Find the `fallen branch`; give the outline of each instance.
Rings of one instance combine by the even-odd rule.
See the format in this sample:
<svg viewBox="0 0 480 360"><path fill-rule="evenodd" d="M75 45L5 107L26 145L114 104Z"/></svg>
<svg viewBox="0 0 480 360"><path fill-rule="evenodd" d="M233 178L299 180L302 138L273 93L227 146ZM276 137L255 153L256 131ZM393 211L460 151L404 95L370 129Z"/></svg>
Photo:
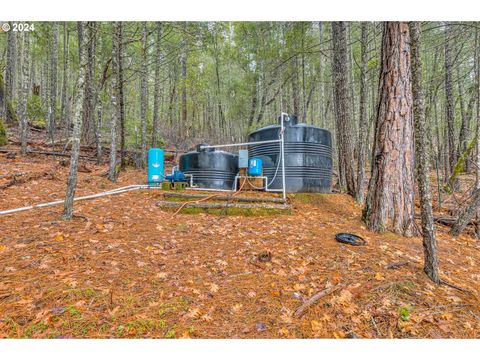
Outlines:
<svg viewBox="0 0 480 360"><path fill-rule="evenodd" d="M480 188L476 189L473 195L473 199L471 201L460 215L457 220L454 224L449 234L455 237L459 235L465 228L469 224L477 210L480 206Z"/></svg>
<svg viewBox="0 0 480 360"><path fill-rule="evenodd" d="M457 220L457 218L455 217L448 216L442 215L444 216L434 216L434 221L437 223L448 226L453 226ZM477 221L473 220L472 220L466 225L474 225L474 227L477 223Z"/></svg>
<svg viewBox="0 0 480 360"><path fill-rule="evenodd" d="M8 178L13 177L13 178L22 176L26 174L27 173L13 173L15 174L10 174L0 175L0 179L4 178Z"/></svg>
<svg viewBox="0 0 480 360"><path fill-rule="evenodd" d="M219 203L188 203L184 205L184 208L200 208L219 209L230 208L253 209L287 209L291 207L287 205L267 204L253 204ZM161 207L174 208L178 208L180 202L170 201L157 201L157 206Z"/></svg>
<svg viewBox="0 0 480 360"><path fill-rule="evenodd" d="M322 298L336 291L341 288L341 284L334 286L325 289L319 292L314 295L304 303L295 311L294 316L298 318L301 317L306 310L316 303Z"/></svg>
<svg viewBox="0 0 480 360"><path fill-rule="evenodd" d="M377 325L375 320L373 316L371 316L371 321L377 333L377 336L383 336Z"/></svg>
<svg viewBox="0 0 480 360"><path fill-rule="evenodd" d="M45 171L38 173L34 173L30 175L22 177L19 180L15 175L11 180L6 183L2 185L0 185L0 190L3 190L15 184L21 184L31 180L38 180L38 179L46 177L50 179L54 179L55 177L55 173L51 171Z"/></svg>
<svg viewBox="0 0 480 360"><path fill-rule="evenodd" d="M64 153L56 152L45 151L33 150L29 150L28 153L35 154L51 156L66 157L70 158L71 156L72 155ZM90 161L96 161L96 158L80 155L79 158L82 159Z"/></svg>
<svg viewBox="0 0 480 360"><path fill-rule="evenodd" d="M468 290L460 287L444 280L440 280L439 284L444 285L450 287L463 292L470 293L472 292Z"/></svg>
<svg viewBox="0 0 480 360"><path fill-rule="evenodd" d="M226 195L228 196L216 196L215 199L220 200L232 201L232 200L240 202L264 202L283 203L283 199L279 198L273 198L251 197L236 197ZM203 198L206 196L203 194L198 194L176 193L165 193L162 195L166 198Z"/></svg>
<svg viewBox="0 0 480 360"><path fill-rule="evenodd" d="M397 269L410 263L407 261L402 261L400 262L392 263L387 266L387 269Z"/></svg>

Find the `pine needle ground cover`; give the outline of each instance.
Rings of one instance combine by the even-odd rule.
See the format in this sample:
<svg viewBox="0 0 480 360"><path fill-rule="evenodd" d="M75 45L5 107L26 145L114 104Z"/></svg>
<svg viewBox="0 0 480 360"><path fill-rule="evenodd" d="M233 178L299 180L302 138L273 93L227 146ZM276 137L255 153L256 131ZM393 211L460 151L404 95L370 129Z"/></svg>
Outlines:
<svg viewBox="0 0 480 360"><path fill-rule="evenodd" d="M449 227L438 226L438 248L442 278L467 290L461 291L445 286L435 286L423 273L422 241L420 237L406 238L389 233L377 234L367 230L361 220L361 208L348 195L291 195L291 213L249 216L197 213L176 215L155 205L163 196L156 191L137 191L75 203L75 215L72 221L61 221L61 207L51 207L0 217L0 338L333 338L480 338L479 272L480 246L468 233L456 239L447 234ZM61 160L35 155L10 159L2 152L0 159L2 174L21 173L52 174L48 176L34 176L0 190L0 210L60 199L64 196L68 167L59 166ZM107 167L88 164L91 173L80 172L77 196L85 195L145 181L145 172L133 169L121 173L117 184L112 184L103 175ZM339 232L353 232L367 240L367 246L353 247L335 242L334 235ZM297 317L294 312L308 299L327 288L339 285L338 289L321 298ZM11 180L0 178L0 186ZM270 254L263 262L261 254Z"/></svg>

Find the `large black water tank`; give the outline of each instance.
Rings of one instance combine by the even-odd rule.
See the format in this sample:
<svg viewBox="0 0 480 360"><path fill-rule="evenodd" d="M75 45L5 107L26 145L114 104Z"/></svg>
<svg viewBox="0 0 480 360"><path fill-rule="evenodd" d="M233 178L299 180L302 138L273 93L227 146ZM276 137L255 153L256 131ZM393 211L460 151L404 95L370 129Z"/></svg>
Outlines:
<svg viewBox="0 0 480 360"><path fill-rule="evenodd" d="M328 130L305 124L297 124L297 116L290 116L288 121L284 121L285 131L285 168L286 188L287 192L313 192L330 193L332 182L332 145L331 134ZM276 176L269 189L282 189L282 169L279 155L280 143L249 145L249 156L262 157L264 175L268 176L268 181L271 182L276 172ZM255 131L249 135L249 142L279 139L280 125L271 125Z"/></svg>
<svg viewBox="0 0 480 360"><path fill-rule="evenodd" d="M189 152L180 156L179 169L186 174L193 174L193 183L196 187L211 189L219 189L232 190L234 186L234 181L238 171L238 156L228 152L222 151L217 151L213 149L202 149L200 144L195 151Z"/></svg>

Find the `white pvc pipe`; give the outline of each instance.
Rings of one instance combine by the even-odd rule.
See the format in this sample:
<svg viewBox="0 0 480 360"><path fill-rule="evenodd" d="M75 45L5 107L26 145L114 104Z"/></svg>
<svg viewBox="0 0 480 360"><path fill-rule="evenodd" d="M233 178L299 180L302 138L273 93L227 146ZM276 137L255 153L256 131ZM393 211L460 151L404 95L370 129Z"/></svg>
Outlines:
<svg viewBox="0 0 480 360"><path fill-rule="evenodd" d="M234 147L252 145L258 144L275 143L282 141L280 140L265 140L263 141L250 142L242 143L225 144L219 145L203 145L199 147L202 149L215 148Z"/></svg>
<svg viewBox="0 0 480 360"><path fill-rule="evenodd" d="M156 189L154 188L162 189L159 187L152 187L148 185L131 185L125 186L120 188L114 189L108 191L95 194L78 197L74 198L74 201L87 200L105 196L113 195L130 191L142 189ZM63 204L65 200L59 200L51 202L38 204L19 208L0 211L0 215L5 215L18 212L23 211L39 208L41 208Z"/></svg>
<svg viewBox="0 0 480 360"><path fill-rule="evenodd" d="M192 187L194 188L189 188L189 190L206 191L223 192L233 192L235 191L224 189L216 189L206 188Z"/></svg>
<svg viewBox="0 0 480 360"><path fill-rule="evenodd" d="M285 158L284 145L285 141L284 136L285 129L284 124L284 118L285 114L288 118L288 113L281 112L281 145L282 175L283 199L285 203L286 201L286 185L285 162Z"/></svg>

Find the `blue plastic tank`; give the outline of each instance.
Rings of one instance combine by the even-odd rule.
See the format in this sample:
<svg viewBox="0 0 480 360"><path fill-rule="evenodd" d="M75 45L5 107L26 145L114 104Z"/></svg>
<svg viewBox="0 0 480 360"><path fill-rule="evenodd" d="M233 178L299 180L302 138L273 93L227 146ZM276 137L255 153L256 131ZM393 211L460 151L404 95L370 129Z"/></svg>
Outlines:
<svg viewBox="0 0 480 360"><path fill-rule="evenodd" d="M148 184L156 184L161 183L164 179L164 150L157 148L151 148L148 152Z"/></svg>
<svg viewBox="0 0 480 360"><path fill-rule="evenodd" d="M255 157L251 158L250 157L248 164L248 175L251 176L261 176L262 174L262 159Z"/></svg>

